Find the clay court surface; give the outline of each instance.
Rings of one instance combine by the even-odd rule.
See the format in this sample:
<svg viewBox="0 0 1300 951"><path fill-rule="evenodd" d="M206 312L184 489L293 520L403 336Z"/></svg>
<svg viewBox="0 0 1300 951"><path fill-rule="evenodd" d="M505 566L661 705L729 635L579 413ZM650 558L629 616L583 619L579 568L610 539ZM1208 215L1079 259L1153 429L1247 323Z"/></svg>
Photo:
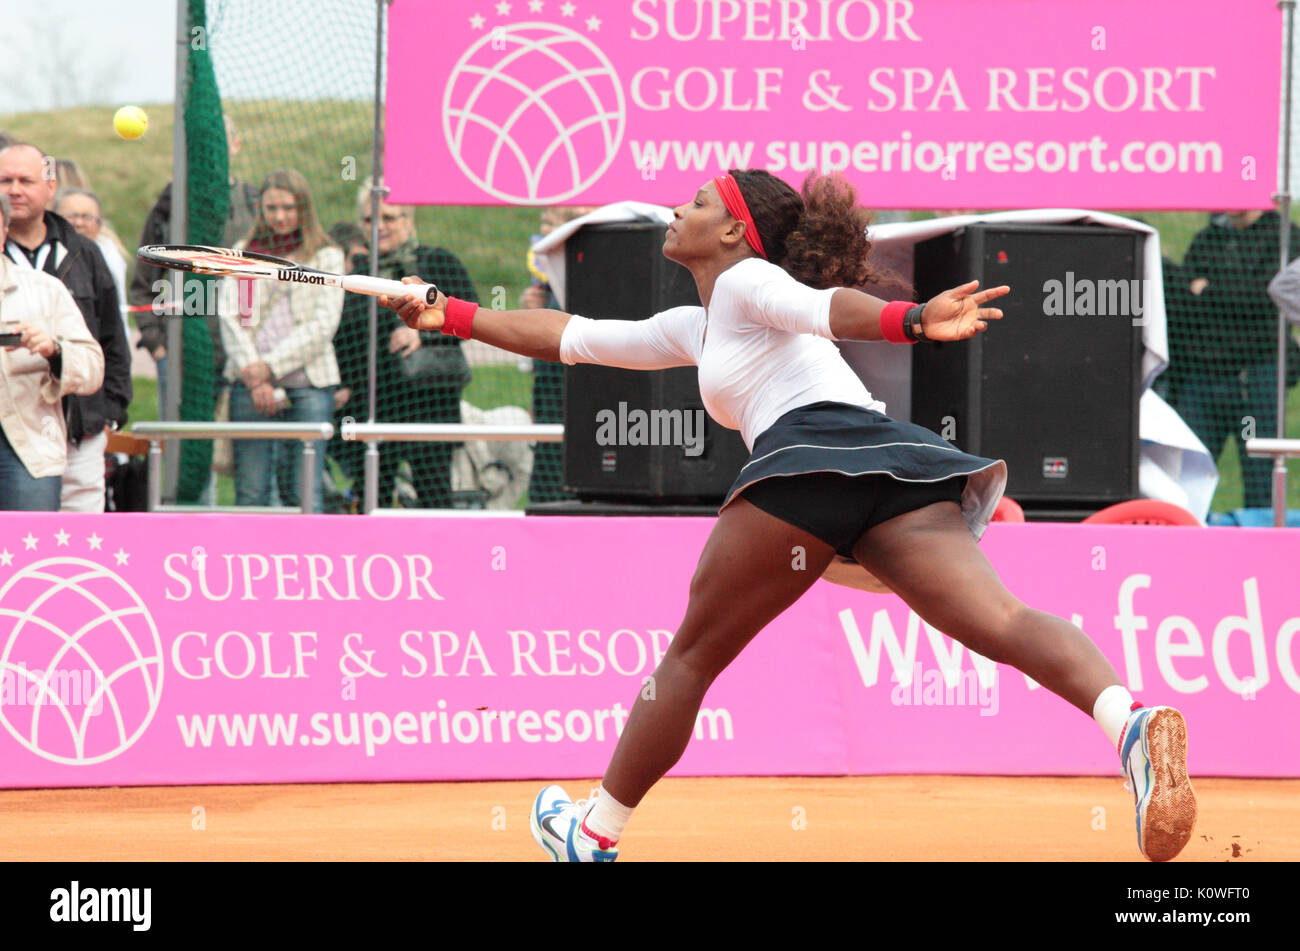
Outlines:
<svg viewBox="0 0 1300 951"><path fill-rule="evenodd" d="M890 776L884 777L681 778L664 780L643 802L621 843L621 861L1017 860L1138 861L1131 797L1120 778ZM546 861L528 832L527 810L542 782L277 785L0 790L0 856L17 861L315 861ZM1300 780L1193 779L1201 807L1196 833L1177 861L1300 861ZM586 796L595 781L563 783L572 796Z"/></svg>

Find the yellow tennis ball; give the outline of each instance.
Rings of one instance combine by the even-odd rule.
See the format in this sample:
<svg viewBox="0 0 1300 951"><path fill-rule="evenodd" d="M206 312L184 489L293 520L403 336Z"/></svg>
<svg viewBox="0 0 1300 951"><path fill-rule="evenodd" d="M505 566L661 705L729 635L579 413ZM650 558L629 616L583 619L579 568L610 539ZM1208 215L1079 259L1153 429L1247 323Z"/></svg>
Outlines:
<svg viewBox="0 0 1300 951"><path fill-rule="evenodd" d="M148 121L146 113L137 106L122 106L116 113L113 120L113 126L118 135L125 139L132 140L139 138L146 132Z"/></svg>

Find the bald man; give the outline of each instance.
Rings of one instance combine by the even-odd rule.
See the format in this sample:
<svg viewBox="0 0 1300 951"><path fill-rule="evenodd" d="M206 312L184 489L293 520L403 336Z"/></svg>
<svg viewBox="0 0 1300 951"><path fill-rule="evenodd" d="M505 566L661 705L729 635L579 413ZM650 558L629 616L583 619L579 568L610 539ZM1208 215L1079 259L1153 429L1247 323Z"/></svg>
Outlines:
<svg viewBox="0 0 1300 951"><path fill-rule="evenodd" d="M67 425L68 461L63 477L61 511L103 512L105 507L104 455L108 431L125 425L132 394L129 345L122 326L115 282L97 245L76 231L68 221L50 210L57 187L54 160L34 144L16 143L0 150L0 189L10 200L12 211L4 252L12 266L43 271L59 279L70 291L93 338L100 344L105 363L103 388L90 395L64 397L63 406Z"/></svg>

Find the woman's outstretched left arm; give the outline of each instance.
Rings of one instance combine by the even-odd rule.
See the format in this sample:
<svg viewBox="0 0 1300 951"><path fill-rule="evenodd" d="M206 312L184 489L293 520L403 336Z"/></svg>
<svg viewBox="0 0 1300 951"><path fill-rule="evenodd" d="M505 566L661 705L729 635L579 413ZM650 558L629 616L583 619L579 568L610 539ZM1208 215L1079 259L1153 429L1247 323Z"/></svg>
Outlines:
<svg viewBox="0 0 1300 951"><path fill-rule="evenodd" d="M1001 318L1003 311L983 305L1010 292L1010 288L1004 285L978 292L978 280L943 292L925 303L921 320L926 340L951 341L967 339L987 328L987 321ZM885 340L881 327L881 316L888 302L853 289L842 288L835 291L831 301L830 316L830 330L835 339L864 340Z"/></svg>

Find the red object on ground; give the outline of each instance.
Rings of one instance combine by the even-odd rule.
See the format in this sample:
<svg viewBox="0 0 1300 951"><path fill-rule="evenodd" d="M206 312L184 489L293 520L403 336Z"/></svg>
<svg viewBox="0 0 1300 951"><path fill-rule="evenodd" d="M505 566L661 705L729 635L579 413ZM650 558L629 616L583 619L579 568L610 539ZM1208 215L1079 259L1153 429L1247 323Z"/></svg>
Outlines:
<svg viewBox="0 0 1300 951"><path fill-rule="evenodd" d="M1023 508L1011 498L1004 495L999 501L991 518L991 522L1026 522Z"/></svg>
<svg viewBox="0 0 1300 951"><path fill-rule="evenodd" d="M1136 499L1112 505L1084 519L1084 524L1121 524L1144 525L1201 526L1201 522L1189 511L1171 503L1150 499Z"/></svg>

